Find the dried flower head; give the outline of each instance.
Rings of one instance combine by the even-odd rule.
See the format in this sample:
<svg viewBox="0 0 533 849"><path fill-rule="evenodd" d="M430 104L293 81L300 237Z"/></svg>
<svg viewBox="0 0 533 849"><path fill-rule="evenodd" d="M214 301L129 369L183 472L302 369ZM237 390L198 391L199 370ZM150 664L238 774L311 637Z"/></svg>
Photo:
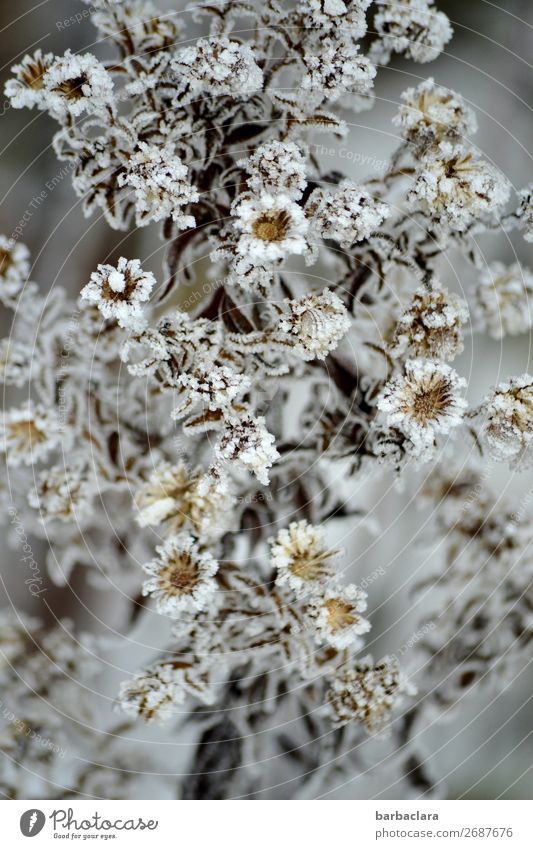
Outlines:
<svg viewBox="0 0 533 849"><path fill-rule="evenodd" d="M334 102L347 92L353 93L367 98L372 91L374 79L376 75L376 68L365 55L360 54L358 46L345 42L339 42L323 45L320 54L307 54L303 57L306 73L302 79L301 84L303 91L307 93L318 103L325 101Z"/></svg>
<svg viewBox="0 0 533 849"><path fill-rule="evenodd" d="M242 44L224 38L199 39L194 46L187 47L179 52L172 64L178 78L182 77L195 93L202 94L241 96L261 90L263 83L263 75L255 60L253 51L249 44Z"/></svg>
<svg viewBox="0 0 533 849"><path fill-rule="evenodd" d="M150 577L143 585L143 595L151 595L156 599L157 609L160 613L173 617L179 616L183 610L195 611L202 610L216 591L216 583L214 576L218 570L218 564L209 553L201 550L193 537L185 534L181 534L170 538L155 549L159 556L142 567Z"/></svg>
<svg viewBox="0 0 533 849"><path fill-rule="evenodd" d="M396 658L387 656L374 664L371 656L367 656L356 663L353 668L344 668L333 680L327 696L328 709L337 728L352 722L361 722L370 734L382 734L387 731L394 708L398 705L403 694L413 692L401 675Z"/></svg>
<svg viewBox="0 0 533 849"><path fill-rule="evenodd" d="M305 295L298 299L287 301L288 312L280 319L279 328L282 332L289 334L294 343L295 350L304 360L325 359L329 352L335 349L340 341L349 329L351 324L347 309L338 296L326 288L319 294Z"/></svg>
<svg viewBox="0 0 533 849"><path fill-rule="evenodd" d="M51 114L62 121L69 115L75 117L85 112L93 114L109 108L113 100L113 80L102 64L90 54L73 55L69 49L63 56L55 59L44 75L44 101Z"/></svg>
<svg viewBox="0 0 533 849"><path fill-rule="evenodd" d="M496 211L508 200L510 188L507 179L492 166L483 160L475 159L471 153L453 153L448 151L444 157L434 157L422 159L415 183L408 197L412 208L421 208L435 224L462 232L476 219L485 214Z"/></svg>
<svg viewBox="0 0 533 849"><path fill-rule="evenodd" d="M500 339L507 335L516 335L530 331L533 324L533 272L517 263L507 266L497 261L489 265L480 277L476 292L477 314L482 326L492 338Z"/></svg>
<svg viewBox="0 0 533 849"><path fill-rule="evenodd" d="M468 135L475 133L477 126L475 115L459 94L435 84L431 77L422 82L418 87L407 89L402 95L402 104L398 114L392 121L401 128L403 137L417 148L422 150L445 141L462 144Z"/></svg>
<svg viewBox="0 0 533 849"><path fill-rule="evenodd" d="M533 443L533 378L527 373L501 383L485 398L480 408L484 418L483 435L491 454L497 459L510 461L514 465L529 465L531 460L531 450Z"/></svg>
<svg viewBox="0 0 533 849"><path fill-rule="evenodd" d="M198 191L188 182L188 168L173 154L172 146L156 146L141 142L138 149L128 160L127 169L119 178L119 185L129 185L135 190L136 200L136 221L138 226L143 226L153 221L158 221L170 217L182 230L195 226L195 220L193 216L184 212L184 208L199 199Z"/></svg>
<svg viewBox="0 0 533 849"><path fill-rule="evenodd" d="M324 642L340 650L350 647L354 650L359 649L362 644L361 635L370 631L370 623L361 615L367 608L367 594L352 583L342 589L334 587L328 589L311 600L306 611L311 620L316 631L316 640L320 643Z"/></svg>
<svg viewBox="0 0 533 849"><path fill-rule="evenodd" d="M62 438L61 424L55 409L29 403L21 408L13 408L4 413L2 422L0 426L0 450L5 453L7 462L13 467L21 464L32 465L46 458L50 451L56 447Z"/></svg>
<svg viewBox="0 0 533 849"><path fill-rule="evenodd" d="M244 168L249 175L247 183L251 191L259 195L264 194L274 195L283 194L296 200L300 198L306 186L306 161L301 149L295 142L287 140L283 141L273 140L260 145L248 159L240 160L237 164Z"/></svg>
<svg viewBox="0 0 533 849"><path fill-rule="evenodd" d="M406 362L404 373L393 378L386 384L378 400L378 407L386 416L388 426L399 430L409 441L407 448L411 454L425 460L434 450L437 436L448 434L461 423L463 414L467 405L460 392L466 385L466 381L447 365L429 360L417 359Z"/></svg>
<svg viewBox="0 0 533 849"><path fill-rule="evenodd" d="M190 474L183 461L173 465L164 462L156 468L148 480L139 489L136 496L136 505L139 511L136 518L141 527L164 524L165 528L173 536L188 527L196 534L212 534L221 530L223 518L231 506L232 500L227 494L222 494L208 481L204 481L201 469Z"/></svg>
<svg viewBox="0 0 533 849"><path fill-rule="evenodd" d="M365 35L367 29L365 13L367 9L373 0L322 0L302 0L298 5L298 9L307 28L311 29L311 33L319 42L327 36L336 37L340 31L354 40L361 38Z"/></svg>
<svg viewBox="0 0 533 849"><path fill-rule="evenodd" d="M307 204L307 210L312 219L313 226L323 238L338 242L343 249L348 249L355 242L359 242L369 238L391 214L388 205L374 199L366 190L352 185L348 180L340 184L339 190L332 192L319 188L312 193Z"/></svg>
<svg viewBox="0 0 533 849"><path fill-rule="evenodd" d="M282 259L289 254L304 254L308 249L308 243L305 237L308 229L308 222L301 207L286 195L270 195L265 193L260 196L238 201L233 210L233 225L239 234L236 246L237 253L250 259L255 264L274 262Z"/></svg>
<svg viewBox="0 0 533 849"><path fill-rule="evenodd" d="M254 417L248 414L238 417L231 417L226 420L223 433L218 444L215 448L215 454L218 461L224 465L228 463L235 463L252 472L262 484L268 485L269 481L268 471L279 455L275 445L275 437L267 430L264 417Z"/></svg>
<svg viewBox="0 0 533 849"><path fill-rule="evenodd" d="M408 308L399 319L395 333L395 341L398 353L404 354L408 352L409 356L433 359L451 360L463 350L462 335L462 327L468 319L469 313L465 302L457 296L438 286L434 286L431 290L421 287L416 290Z"/></svg>
<svg viewBox="0 0 533 849"><path fill-rule="evenodd" d="M374 26L381 40L376 46L375 53L376 60L384 63L388 62L392 53L401 53L417 62L423 63L433 61L442 51L452 36L453 31L445 14L437 10L429 0L404 0L392 3L387 0L378 0L379 6L383 7L374 17Z"/></svg>
<svg viewBox="0 0 533 849"><path fill-rule="evenodd" d="M150 294L156 282L152 273L143 271L140 260L128 260L121 256L116 267L107 264L98 266L97 271L92 274L89 282L81 291L82 298L97 305L103 317L107 319L116 319L119 325L127 329L136 330L142 329L144 322L141 304L149 299Z"/></svg>
<svg viewBox="0 0 533 849"><path fill-rule="evenodd" d="M271 563L277 570L276 583L281 586L287 585L297 593L320 590L334 575L333 566L342 551L327 548L324 542L324 529L309 524L306 520L290 523L288 528L282 529L271 543Z"/></svg>
<svg viewBox="0 0 533 849"><path fill-rule="evenodd" d="M15 77L5 84L5 93L14 108L35 107L42 109L46 108L46 101L44 95L44 76L54 61L53 53L43 54L40 48L31 55L25 56L20 64L14 65L11 69Z"/></svg>
<svg viewBox="0 0 533 849"><path fill-rule="evenodd" d="M40 473L36 486L29 492L28 499L30 506L39 511L43 520L57 519L63 522L79 521L82 516L88 515L91 502L95 489L88 476L87 469L81 464L67 466L54 466Z"/></svg>

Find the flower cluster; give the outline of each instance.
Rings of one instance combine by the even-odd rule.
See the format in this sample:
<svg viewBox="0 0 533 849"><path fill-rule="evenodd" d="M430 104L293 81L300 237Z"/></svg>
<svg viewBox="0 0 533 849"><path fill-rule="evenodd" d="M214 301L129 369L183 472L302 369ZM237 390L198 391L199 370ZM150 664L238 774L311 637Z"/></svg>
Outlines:
<svg viewBox="0 0 533 849"><path fill-rule="evenodd" d="M349 130L344 115L370 107L377 70L397 53L424 63L439 55L452 34L448 19L428 0L313 0L195 4L191 28L146 0L97 0L90 12L108 56L33 53L16 64L5 91L13 106L47 111L58 124L52 146L69 171L86 216L101 211L114 230L157 225L164 245L162 276L148 270L146 230L133 255L112 256L77 284L78 298L56 286L45 296L30 279L30 251L14 237L0 236L0 302L14 312L12 326L0 344L0 377L14 398L0 425L6 484L0 495L43 546L43 573L63 588L72 573L92 601L116 590L116 628L128 641L129 678L111 692L126 717L105 739L132 732L123 751L79 753L71 736L72 794L139 793L131 777L147 771L134 722L163 720L195 745L173 793L209 798L261 795L261 779L253 764L270 762L275 750L292 788L298 763L301 796L331 787L333 772L355 775L361 736L392 729L392 755L414 757L409 734L427 705L448 704L486 669L483 640L492 652L495 610L476 584L479 572L501 605L511 598L518 612L506 611L503 642L526 644L531 630L528 565L517 578L509 574L527 546L527 520L479 494L480 473L469 469L456 474L444 451L449 438L473 454L527 466L533 443L533 379L527 373L501 383L467 413L466 380L449 363L462 351L466 330L500 339L530 330L533 278L524 264L483 263L480 245L502 226L532 239L531 186L520 191L510 212L504 209L512 189L503 174L469 146L477 120L462 96L427 79L404 92L394 123L399 142L384 170L354 178L324 164L315 144L316 132L342 139ZM342 559L341 539L353 556L355 517L367 521L360 492L393 469L409 484L427 462L424 498L434 506L450 611L418 646L433 666L417 665L418 706L392 647L381 661L362 655L376 597L358 575L358 556ZM32 667L38 698L47 697L48 681L20 627L0 618L0 646L15 669ZM26 627L62 669L86 675L79 651L63 649L59 632L29 622ZM6 795L28 798L26 782L0 772ZM143 660L129 654L138 633L150 634ZM402 762L402 783L412 793L415 771ZM453 263L466 294L443 276ZM479 590L462 598L465 579ZM67 683L57 691L75 701ZM450 675L450 658L462 675Z"/></svg>

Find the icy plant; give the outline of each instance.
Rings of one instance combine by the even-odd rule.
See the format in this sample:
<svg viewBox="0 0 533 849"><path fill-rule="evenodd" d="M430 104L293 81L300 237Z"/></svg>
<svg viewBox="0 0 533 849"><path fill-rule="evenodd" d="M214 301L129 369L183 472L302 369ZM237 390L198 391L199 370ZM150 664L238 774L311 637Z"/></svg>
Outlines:
<svg viewBox="0 0 533 849"><path fill-rule="evenodd" d="M471 603L482 606L509 553L520 549L526 534L498 514L485 522L486 500L477 497L467 516L455 504L464 486L425 466L450 567L445 581L451 612L417 649L431 659L411 681L395 653L375 658L368 645L376 594L358 585L350 532L366 507L353 504L360 480L392 476L407 480L451 444L521 467L529 461L533 439L533 378L525 373L486 388L482 404L469 410L460 354L467 334L480 331L498 339L531 330L532 273L518 264L484 263L480 244L503 227L532 238L531 187L521 190L509 211L510 185L499 169L471 147L476 118L461 96L427 79L404 93L394 120L399 143L384 174L359 180L323 168L312 146L317 133L344 138L350 113L370 108L377 69L398 53L423 64L437 57L452 36L448 18L427 0L313 0L195 4L193 30L143 0L94 3L93 20L114 58L37 52L19 61L5 89L13 107L45 110L60 124L52 142L60 161L68 163L86 217L102 213L111 227L123 231L157 225L166 254L162 275L124 247L77 281L77 300L56 287L47 297L30 280L30 252L21 242L0 236L0 300L15 313L9 337L1 341L0 375L14 397L1 416L0 441L6 485L1 501L46 551L49 577L59 587L85 576L94 594L118 591L114 639L98 636L91 658L125 640L129 666L107 697L119 714L104 727L114 745L91 753L92 716L88 697L83 732L61 722L46 698L54 681L65 702L78 703L76 689L94 686L81 642L71 651L44 608L42 622L5 615L0 624L2 691L12 685L16 713L54 739L64 740L69 769L20 747L13 724L2 730L11 759L0 777L4 794L24 798L38 794L144 796L131 776L150 773L140 724L164 722L169 741L188 739L195 751L164 792L184 799L270 795L264 765L280 757L284 768L271 779L290 795L316 796L367 767L358 753L396 775L406 795L418 792L410 736L414 720L439 703L454 704L462 690L481 676L488 661L468 627L469 599L455 596L469 562L458 554L469 542L476 559L491 554L490 576ZM477 282L465 299L441 282L451 255L473 265ZM532 635L524 600L520 621L509 614L503 642ZM522 599L531 572L507 576L502 568L505 598ZM138 664L129 657L137 638L146 651ZM40 778L32 785L23 769L27 758ZM491 623L490 612L479 626L479 641ZM37 661L40 653L52 661L53 673Z"/></svg>

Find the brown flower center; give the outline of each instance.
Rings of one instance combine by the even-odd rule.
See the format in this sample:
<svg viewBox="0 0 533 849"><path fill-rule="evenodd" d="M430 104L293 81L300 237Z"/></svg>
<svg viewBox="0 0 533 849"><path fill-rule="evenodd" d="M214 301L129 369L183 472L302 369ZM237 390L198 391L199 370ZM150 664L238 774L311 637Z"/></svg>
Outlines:
<svg viewBox="0 0 533 849"><path fill-rule="evenodd" d="M38 428L33 420L26 420L22 421L9 423L9 429L12 439L29 446L33 444L43 442L45 439L45 434Z"/></svg>
<svg viewBox="0 0 533 849"><path fill-rule="evenodd" d="M278 242L283 240L289 231L290 217L286 211L278 211L280 212L267 213L263 214L253 223L252 230L255 237L261 240L271 242Z"/></svg>
<svg viewBox="0 0 533 849"><path fill-rule="evenodd" d="M177 554L174 560L170 561L161 571L159 577L159 581L161 589L171 595L181 595L190 594L198 582L198 565L188 554Z"/></svg>
<svg viewBox="0 0 533 849"><path fill-rule="evenodd" d="M80 76L65 80L56 86L54 90L64 95L69 100L76 100L80 99L84 96L82 87L88 83L87 76Z"/></svg>
<svg viewBox="0 0 533 849"><path fill-rule="evenodd" d="M327 611L328 625L333 633L355 624L356 618L353 614L351 605L341 599L331 599L324 603Z"/></svg>
<svg viewBox="0 0 533 849"><path fill-rule="evenodd" d="M450 386L448 381L440 379L416 390L413 395L409 411L412 416L421 424L437 419L450 406Z"/></svg>
<svg viewBox="0 0 533 849"><path fill-rule="evenodd" d="M107 279L104 282L102 288L102 296L105 300L109 300L114 302L121 301L128 301L136 289L138 281L133 278L126 272L124 275L125 281L124 288L120 291L113 288Z"/></svg>
<svg viewBox="0 0 533 849"><path fill-rule="evenodd" d="M47 68L42 62L38 61L28 65L21 74L21 81L29 88L36 90L41 90L43 87L43 77L47 70Z"/></svg>

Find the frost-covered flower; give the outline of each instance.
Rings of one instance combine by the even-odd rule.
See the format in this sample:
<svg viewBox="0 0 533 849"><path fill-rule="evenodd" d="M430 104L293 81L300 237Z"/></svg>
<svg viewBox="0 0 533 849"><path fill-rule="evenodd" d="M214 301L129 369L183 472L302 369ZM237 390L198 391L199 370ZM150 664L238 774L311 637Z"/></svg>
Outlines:
<svg viewBox="0 0 533 849"><path fill-rule="evenodd" d="M325 642L340 650L350 647L355 650L360 648L362 644L361 635L370 631L370 623L361 615L367 608L367 594L352 583L343 588L329 588L324 593L312 598L307 608L307 612L316 630L316 638L319 643Z"/></svg>
<svg viewBox="0 0 533 849"><path fill-rule="evenodd" d="M304 254L309 248L306 238L308 223L302 208L287 195L270 195L265 193L260 196L238 201L233 210L233 224L239 235L236 247L238 254L251 259L254 263L273 262L283 259L287 254Z"/></svg>
<svg viewBox="0 0 533 849"><path fill-rule="evenodd" d="M188 181L188 168L173 154L172 146L157 146L141 142L138 149L128 160L126 172L119 176L119 185L128 185L134 188L136 197L136 220L138 226L143 226L152 221L157 221L171 217L178 225L181 230L196 226L194 216L183 213L183 208L199 199L198 191Z"/></svg>
<svg viewBox="0 0 533 849"><path fill-rule="evenodd" d="M269 481L268 471L279 455L275 445L275 437L267 430L264 417L255 417L245 413L242 417L226 420L224 429L219 444L214 448L217 459L223 463L233 462L240 465L254 474L261 483L267 485Z"/></svg>
<svg viewBox="0 0 533 849"><path fill-rule="evenodd" d="M408 449L413 455L424 459L431 455L437 437L448 433L460 424L467 404L460 394L467 382L450 367L442 363L421 359L406 361L404 374L392 378L385 386L377 401L378 409L385 414L388 426L397 429L407 437L410 442Z"/></svg>
<svg viewBox="0 0 533 849"><path fill-rule="evenodd" d="M533 182L530 185L525 187L518 192L520 203L516 213L520 225L524 232L524 239L528 242L533 242Z"/></svg>
<svg viewBox="0 0 533 849"><path fill-rule="evenodd" d="M173 68L193 90L199 94L226 95L239 96L261 90L263 83L263 74L256 62L253 51L249 44L244 44L221 37L222 38L199 39L194 46L187 47L180 51L173 61Z"/></svg>
<svg viewBox="0 0 533 849"><path fill-rule="evenodd" d="M104 318L109 319L116 319L119 325L127 329L137 330L145 325L141 304L147 301L156 282L153 273L143 271L140 260L128 260L121 256L116 267L108 264L98 266L96 271L91 274L90 282L81 290L81 298L97 305Z"/></svg>
<svg viewBox="0 0 533 849"><path fill-rule="evenodd" d="M323 45L319 54L305 54L303 58L306 72L301 82L302 91L307 92L319 102L326 100L330 102L334 102L347 92L366 97L371 93L376 72L376 68L365 55L360 54L358 46L344 42Z"/></svg>
<svg viewBox="0 0 533 849"><path fill-rule="evenodd" d="M194 537L184 534L168 538L161 546L156 547L158 557L143 566L144 571L151 577L143 584L143 595L150 595L155 598L158 612L173 617L179 616L183 610L195 611L202 610L216 591L217 584L214 577L218 570L218 564L208 552L201 551Z"/></svg>
<svg viewBox="0 0 533 849"><path fill-rule="evenodd" d="M367 656L356 663L353 668L344 667L333 680L327 696L328 709L337 728L351 722L361 722L370 734L383 734L390 722L393 710L399 703L402 693L412 694L413 690L402 677L396 658L386 656L375 664L371 656Z"/></svg>
<svg viewBox="0 0 533 849"><path fill-rule="evenodd" d="M30 372L32 352L28 348L27 344L19 340L8 338L0 340L0 381L8 385L21 386L28 380Z"/></svg>
<svg viewBox="0 0 533 849"><path fill-rule="evenodd" d="M477 126L475 114L465 103L464 99L456 93L435 84L434 79L430 77L422 82L418 87L407 89L402 95L402 103L398 115L393 119L393 123L400 127L404 138L418 148L424 149L432 145L437 145L444 141L462 143L467 135L475 133Z"/></svg>
<svg viewBox="0 0 533 849"><path fill-rule="evenodd" d="M54 61L54 57L52 53L44 54L40 48L31 55L25 56L20 64L14 65L11 69L15 76L5 84L5 93L14 108L21 108L25 107L32 108L36 106L41 109L47 108L43 94L44 82L44 76Z"/></svg>
<svg viewBox="0 0 533 849"><path fill-rule="evenodd" d="M23 244L10 239L4 235L0 235L0 298L4 303L8 304L17 298L26 283L30 269L29 254L28 248Z"/></svg>
<svg viewBox="0 0 533 849"><path fill-rule="evenodd" d="M462 327L468 319L469 315L466 303L459 297L438 286L434 286L431 290L421 287L415 291L410 305L400 318L395 331L395 342L398 353L403 354L407 352L414 357L425 357L429 359L451 360L463 350L462 335Z"/></svg>
<svg viewBox="0 0 533 849"><path fill-rule="evenodd" d="M323 238L338 242L343 249L348 249L352 244L369 238L391 214L388 205L373 198L366 190L353 185L348 181L344 181L336 192L318 188L311 194L306 208L312 219L313 226Z"/></svg>
<svg viewBox="0 0 533 849"><path fill-rule="evenodd" d="M299 0L298 10L304 20L306 29L316 30L316 36L322 40L327 36L336 37L339 32L349 36L354 41L364 36L367 29L365 13L373 0L321 0Z"/></svg>
<svg viewBox="0 0 533 849"><path fill-rule="evenodd" d="M213 484L205 479L200 469L190 474L183 461L174 465L164 463L157 467L149 478L137 492L135 502L139 511L136 517L140 527L164 524L169 533L176 534L188 526L197 534L210 534L220 529L223 519L232 504L232 499L227 493L221 494Z"/></svg>
<svg viewBox="0 0 533 849"><path fill-rule="evenodd" d="M249 175L247 182L250 189L257 194L267 193L271 195L284 194L296 200L300 198L306 186L306 161L301 149L295 142L272 140L259 146L253 154L247 159L240 160L237 164L244 168Z"/></svg>
<svg viewBox="0 0 533 849"><path fill-rule="evenodd" d="M204 409L212 412L229 408L236 399L249 389L251 382L247 375L239 374L227 366L209 366L205 368L199 368L189 373L181 374L178 378L178 385L186 391L187 398L184 404L178 406L171 416L176 419L181 418L189 409L191 402L199 402Z"/></svg>
<svg viewBox="0 0 533 849"><path fill-rule="evenodd" d="M507 266L496 260L481 274L476 291L477 312L483 326L493 338L500 339L507 335L516 335L529 331L533 325L533 272L517 263Z"/></svg>
<svg viewBox="0 0 533 849"><path fill-rule="evenodd" d="M507 381L500 383L484 400L481 406L481 410L484 417L483 436L494 459L510 461L514 465L529 465L531 461L533 438L533 378L528 373L520 376L512 377Z"/></svg>
<svg viewBox="0 0 533 849"><path fill-rule="evenodd" d="M56 448L62 437L62 431L61 424L54 409L30 403L20 408L14 408L4 413L0 428L0 450L5 453L7 462L13 466L17 466L21 464L30 465L37 463L44 459L52 449Z"/></svg>
<svg viewBox="0 0 533 849"><path fill-rule="evenodd" d="M461 232L465 230L473 220L485 214L496 211L508 200L510 189L508 181L497 169L483 160L476 159L470 154L455 154L451 152L449 156L424 158L419 168L414 185L407 197L413 208L421 208L435 224L443 225Z"/></svg>
<svg viewBox="0 0 533 849"><path fill-rule="evenodd" d="M176 708L183 704L187 696L192 696L206 705L213 704L216 694L215 682L211 682L210 677L212 662L209 658L199 659L181 655L174 660L165 660L142 672L137 673L131 680L122 683L119 693L119 703L122 710L129 716L140 717L146 721L164 723L176 713Z"/></svg>
<svg viewBox="0 0 533 849"><path fill-rule="evenodd" d="M325 359L329 352L334 349L349 329L351 324L347 309L337 295L326 288L319 294L306 295L298 299L287 301L288 311L280 320L279 329L283 332L289 334L295 345L295 350L304 360Z"/></svg>
<svg viewBox="0 0 533 849"><path fill-rule="evenodd" d="M56 58L44 75L44 99L46 106L58 120L63 120L69 115L76 117L85 112L93 114L109 108L113 101L113 80L102 64L90 53L75 55L68 49L64 56Z"/></svg>
<svg viewBox="0 0 533 849"><path fill-rule="evenodd" d="M453 31L447 16L435 8L429 0L379 0L380 9L374 17L374 27L381 39L376 48L376 60L386 63L393 52L401 53L417 62L423 63L432 61L438 57L452 36Z"/></svg>
<svg viewBox="0 0 533 849"><path fill-rule="evenodd" d="M41 472L36 485L28 495L29 505L39 511L43 520L57 519L63 522L79 521L81 515L86 514L95 490L88 477L87 471L81 464L68 466L54 466Z"/></svg>
<svg viewBox="0 0 533 849"><path fill-rule="evenodd" d="M276 584L280 586L287 585L297 593L306 592L312 593L322 589L325 584L334 576L334 563L342 553L340 550L328 548L325 544L323 528L310 525L306 520L290 523L288 528L282 529L271 543L271 561L277 572Z"/></svg>

